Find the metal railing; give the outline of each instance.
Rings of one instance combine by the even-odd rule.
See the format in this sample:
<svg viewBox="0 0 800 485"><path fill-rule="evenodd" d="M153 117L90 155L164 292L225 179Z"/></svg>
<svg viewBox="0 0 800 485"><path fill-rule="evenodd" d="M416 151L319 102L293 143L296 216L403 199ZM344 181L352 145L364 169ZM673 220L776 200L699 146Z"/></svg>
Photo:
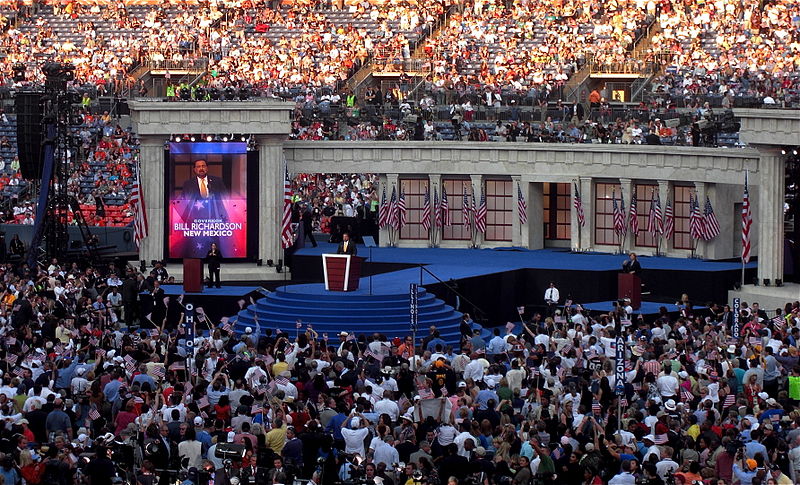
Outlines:
<svg viewBox="0 0 800 485"><path fill-rule="evenodd" d="M150 59L143 62L149 67L149 70L186 70L191 71L206 70L209 63L208 57L199 57L197 58L179 60L156 60Z"/></svg>
<svg viewBox="0 0 800 485"><path fill-rule="evenodd" d="M459 297L460 301L466 303L472 307L473 311L474 320L486 322L487 318L487 313L457 290L453 284L444 281L422 264L419 265L420 271L420 285L423 286L423 272L428 274ZM456 308L457 312L458 308Z"/></svg>

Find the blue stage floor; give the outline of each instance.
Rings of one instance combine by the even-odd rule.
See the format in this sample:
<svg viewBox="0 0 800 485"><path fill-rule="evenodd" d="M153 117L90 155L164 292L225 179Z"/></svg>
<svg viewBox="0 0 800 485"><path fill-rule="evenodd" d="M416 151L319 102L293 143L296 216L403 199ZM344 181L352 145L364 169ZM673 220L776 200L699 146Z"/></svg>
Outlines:
<svg viewBox="0 0 800 485"><path fill-rule="evenodd" d="M368 248L358 246L358 255L379 263L393 263L420 264L443 280L460 279L522 269L606 271L619 269L626 256L620 255L593 253L575 254L567 251L550 249L532 250L517 248L489 249L396 248ZM736 270L742 267L737 263L707 261L696 259L643 256L639 258L644 269L702 271L707 272ZM420 283L420 269L413 268L372 276L372 294L395 294L408 291L409 283ZM283 287L283 291L325 295L324 284L306 284ZM317 248L303 248L295 254L301 256L315 256L336 251L337 245L330 243L320 243ZM351 294L369 294L369 278L362 278L359 290ZM433 284L438 281L422 271L422 285ZM747 268L756 268L755 262L747 264Z"/></svg>
<svg viewBox="0 0 800 485"><path fill-rule="evenodd" d="M203 292L189 293L184 292L183 285L161 285L161 287L164 291L166 296L186 295L211 296L239 297L258 290L262 287L256 286L223 286L220 288L204 288Z"/></svg>

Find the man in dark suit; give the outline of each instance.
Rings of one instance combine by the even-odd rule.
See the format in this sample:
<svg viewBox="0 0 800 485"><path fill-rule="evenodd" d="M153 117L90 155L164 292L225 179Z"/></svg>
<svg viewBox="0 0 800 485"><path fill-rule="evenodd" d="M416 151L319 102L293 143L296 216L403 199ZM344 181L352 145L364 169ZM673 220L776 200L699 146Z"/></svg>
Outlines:
<svg viewBox="0 0 800 485"><path fill-rule="evenodd" d="M197 199L201 198L206 199L210 198L215 199L227 194L228 190L224 183L220 178L209 175L207 163L205 160L195 160L193 171L195 176L186 180L183 185L183 196L186 198L192 198Z"/></svg>
<svg viewBox="0 0 800 485"><path fill-rule="evenodd" d="M345 232L343 235L343 241L339 245L337 249L337 254L346 254L354 256L357 255L357 251L356 244L350 240L350 234Z"/></svg>
<svg viewBox="0 0 800 485"><path fill-rule="evenodd" d="M194 164L193 172L195 176L186 180L183 185L183 190L181 198L191 201L184 209L183 221L191 221L195 219L227 219L226 210L223 203L229 192L222 179L208 174L208 168L206 160L196 160ZM211 241L207 241L202 246L207 246Z"/></svg>

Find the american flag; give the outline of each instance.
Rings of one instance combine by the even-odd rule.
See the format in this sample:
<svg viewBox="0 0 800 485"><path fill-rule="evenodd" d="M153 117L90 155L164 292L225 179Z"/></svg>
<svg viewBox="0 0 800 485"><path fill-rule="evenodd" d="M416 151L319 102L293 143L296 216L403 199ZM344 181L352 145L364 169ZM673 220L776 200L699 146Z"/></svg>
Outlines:
<svg viewBox="0 0 800 485"><path fill-rule="evenodd" d="M202 409L203 408L209 407L210 404L207 396L204 396L198 400L197 403L198 408Z"/></svg>
<svg viewBox="0 0 800 485"><path fill-rule="evenodd" d="M601 414L602 412L602 407L600 403L598 402L593 402L592 405L592 412L596 414Z"/></svg>
<svg viewBox="0 0 800 485"><path fill-rule="evenodd" d="M629 213L630 221L630 228L634 238L638 235L639 230L638 211L638 203L637 198L635 192L631 199L630 209Z"/></svg>
<svg viewBox="0 0 800 485"><path fill-rule="evenodd" d="M135 169L136 173L134 182L130 196L130 202L133 212L134 242L138 248L142 240L148 236L149 228L144 199L143 188L141 184L141 175L140 177L141 167L138 161Z"/></svg>
<svg viewBox="0 0 800 485"><path fill-rule="evenodd" d="M94 407L89 410L88 415L89 419L94 420L92 421L97 420L101 418L99 411L95 408Z"/></svg>
<svg viewBox="0 0 800 485"><path fill-rule="evenodd" d="M705 239L705 230L702 217L700 213L698 200L690 194L690 234L693 239Z"/></svg>
<svg viewBox="0 0 800 485"><path fill-rule="evenodd" d="M648 221L648 231L655 239L661 232L663 223L660 202L660 197L657 195L655 190L653 190L650 207Z"/></svg>
<svg viewBox="0 0 800 485"><path fill-rule="evenodd" d="M750 240L750 229L753 221L752 216L749 198L748 183L748 175L746 171L745 176L745 180L743 196L742 211L742 260L745 264L749 262L751 245Z"/></svg>
<svg viewBox="0 0 800 485"><path fill-rule="evenodd" d="M381 360L379 356L375 353L369 349L367 349L366 351L365 349L364 355L367 357L371 357L379 361Z"/></svg>
<svg viewBox="0 0 800 485"><path fill-rule="evenodd" d="M12 373L16 376L21 378L24 374L24 369L20 367L17 367L13 369Z"/></svg>
<svg viewBox="0 0 800 485"><path fill-rule="evenodd" d="M186 369L185 362L175 362L169 366L169 370L173 371L184 370Z"/></svg>
<svg viewBox="0 0 800 485"><path fill-rule="evenodd" d="M434 393L430 389L426 388L420 388L418 392L419 395L422 400L435 398L434 397Z"/></svg>
<svg viewBox="0 0 800 485"><path fill-rule="evenodd" d="M573 205L576 211L578 220L580 226L585 226L585 216L583 208L582 201L578 187L576 182L574 183L575 193L573 203Z"/></svg>
<svg viewBox="0 0 800 485"><path fill-rule="evenodd" d="M703 219L703 224L705 228L706 241L714 238L720 234L720 226L712 207L709 197L707 195L705 206Z"/></svg>
<svg viewBox="0 0 800 485"><path fill-rule="evenodd" d="M482 233L486 234L487 220L487 206L486 202L485 193L482 193L481 196L480 203L477 207L474 215L476 232Z"/></svg>
<svg viewBox="0 0 800 485"><path fill-rule="evenodd" d="M379 217L378 224L381 229L389 224L389 207L387 201L386 191L385 186L383 189L382 200L379 207Z"/></svg>
<svg viewBox="0 0 800 485"><path fill-rule="evenodd" d="M229 333L233 332L232 331L232 327L230 323L229 322L225 322L222 326L221 329L226 332Z"/></svg>
<svg viewBox="0 0 800 485"><path fill-rule="evenodd" d="M629 402L628 402L627 398L623 397L620 399L620 403L621 407L626 408L629 406Z"/></svg>
<svg viewBox="0 0 800 485"><path fill-rule="evenodd" d="M433 216L434 214L433 223L434 227L441 227L441 208L439 202L438 192L436 188L434 189L433 210Z"/></svg>
<svg viewBox="0 0 800 485"><path fill-rule="evenodd" d="M449 207L449 203L445 187L442 185L442 194L440 214L441 218L441 227L447 226L451 226L451 216Z"/></svg>
<svg viewBox="0 0 800 485"><path fill-rule="evenodd" d="M30 348L27 344L23 343L20 349L22 353L27 353L30 349Z"/></svg>
<svg viewBox="0 0 800 485"><path fill-rule="evenodd" d="M683 389L681 391L681 398L682 398L684 402L690 402L694 400L694 396L690 391Z"/></svg>
<svg viewBox="0 0 800 485"><path fill-rule="evenodd" d="M463 188L462 213L463 219L463 224L465 227L469 227L471 223L471 213L472 209L470 206L470 201L469 197L467 193L466 184Z"/></svg>
<svg viewBox="0 0 800 485"><path fill-rule="evenodd" d="M6 361L10 366L14 366L16 363L18 359L18 355L13 353L9 353L6 357Z"/></svg>
<svg viewBox="0 0 800 485"><path fill-rule="evenodd" d="M517 184L518 194L517 193L518 199L518 212L519 222L522 226L527 223L527 204L521 188L519 184Z"/></svg>
<svg viewBox="0 0 800 485"><path fill-rule="evenodd" d="M260 414L263 412L263 408L262 406L257 404L253 404L251 408L251 414L253 415Z"/></svg>
<svg viewBox="0 0 800 485"><path fill-rule="evenodd" d="M399 231L406 223L406 213L407 211L404 192L401 187L400 194L398 200L396 208L397 216L396 227Z"/></svg>
<svg viewBox="0 0 800 485"><path fill-rule="evenodd" d="M665 206L665 210L663 226L663 235L665 239L669 240L673 237L674 229L674 217L673 208L669 199L668 199Z"/></svg>
<svg viewBox="0 0 800 485"><path fill-rule="evenodd" d="M102 349L97 349L96 352L97 355L100 356L104 356L106 354L106 350Z"/></svg>
<svg viewBox="0 0 800 485"><path fill-rule="evenodd" d="M725 398L723 404L723 409L731 406L735 404L736 400L736 396L733 394L728 394Z"/></svg>
<svg viewBox="0 0 800 485"><path fill-rule="evenodd" d="M391 198L388 205L389 218L388 225L391 227L397 227L399 219L398 216L398 207L397 198L396 187L393 187L392 192Z"/></svg>
<svg viewBox="0 0 800 485"><path fill-rule="evenodd" d="M166 369L162 366L156 366L153 370L152 372L154 376L160 379L164 378L166 374Z"/></svg>
<svg viewBox="0 0 800 485"><path fill-rule="evenodd" d="M294 243L294 237L292 231L292 194L291 183L288 172L288 166L284 159L284 202L282 218L281 233L281 240L282 248L286 249L292 247Z"/></svg>
<svg viewBox="0 0 800 485"><path fill-rule="evenodd" d="M286 377L282 376L276 376L274 380L276 384L285 386L289 384L289 380Z"/></svg>
<svg viewBox="0 0 800 485"><path fill-rule="evenodd" d="M429 231L431 224L431 205L429 189L426 188L423 205L421 219L420 223L424 231Z"/></svg>
<svg viewBox="0 0 800 485"><path fill-rule="evenodd" d="M615 191L612 191L613 211L613 218L614 228L615 232L620 238L624 236L626 232L625 218L624 211L624 203L622 199L622 193L619 205L615 195Z"/></svg>
<svg viewBox="0 0 800 485"><path fill-rule="evenodd" d="M63 353L64 349L64 346L61 342L53 347L53 351L55 354L59 354Z"/></svg>

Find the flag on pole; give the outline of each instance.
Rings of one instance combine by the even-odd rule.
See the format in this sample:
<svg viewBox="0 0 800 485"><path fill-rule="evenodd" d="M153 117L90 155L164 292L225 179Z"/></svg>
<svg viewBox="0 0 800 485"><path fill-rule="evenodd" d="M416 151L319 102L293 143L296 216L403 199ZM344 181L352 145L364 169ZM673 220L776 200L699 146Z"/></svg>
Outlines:
<svg viewBox="0 0 800 485"><path fill-rule="evenodd" d="M388 225L391 227L398 227L399 221L398 211L397 196L396 187L393 187L391 196L388 207L389 215L389 220Z"/></svg>
<svg viewBox="0 0 800 485"><path fill-rule="evenodd" d="M703 220L703 224L705 228L706 241L714 238L720 234L720 227L709 198L707 195L705 206Z"/></svg>
<svg viewBox="0 0 800 485"><path fill-rule="evenodd" d="M665 206L665 209L662 233L665 239L669 240L673 237L674 231L674 215L673 208L669 199L668 199Z"/></svg>
<svg viewBox="0 0 800 485"><path fill-rule="evenodd" d="M517 184L518 192L518 211L519 221L521 225L527 224L527 206L525 198L522 192L519 184Z"/></svg>
<svg viewBox="0 0 800 485"><path fill-rule="evenodd" d="M485 193L482 193L481 196L480 203L477 207L474 215L476 232L483 233L485 234L486 230L487 222L487 206L486 202Z"/></svg>
<svg viewBox="0 0 800 485"><path fill-rule="evenodd" d="M407 211L404 192L401 187L400 195L398 199L396 208L397 216L396 227L398 231L406 224L406 211Z"/></svg>
<svg viewBox="0 0 800 485"><path fill-rule="evenodd" d="M727 408L735 404L736 402L736 395L732 394L728 394L725 398L723 404L723 409Z"/></svg>
<svg viewBox="0 0 800 485"><path fill-rule="evenodd" d="M442 186L441 213L441 217L442 221L441 226L450 226L452 222L449 207L449 203L445 187Z"/></svg>
<svg viewBox="0 0 800 485"><path fill-rule="evenodd" d="M631 200L629 215L630 219L630 228L634 238L636 238L638 234L639 230L638 211L638 203L637 198L635 193L634 193Z"/></svg>
<svg viewBox="0 0 800 485"><path fill-rule="evenodd" d="M702 217L700 213L699 206L697 199L690 194L690 234L693 239L704 239L705 231L702 222Z"/></svg>
<svg viewBox="0 0 800 485"><path fill-rule="evenodd" d="M745 180L743 196L742 211L742 260L745 264L749 262L751 245L750 240L750 230L753 221L752 216L749 198L748 183L748 175L746 171L745 176Z"/></svg>
<svg viewBox="0 0 800 485"><path fill-rule="evenodd" d="M578 187L576 182L574 185L575 191L574 199L573 204L577 214L577 218L580 226L585 226L585 216L583 208L582 201Z"/></svg>
<svg viewBox="0 0 800 485"><path fill-rule="evenodd" d="M625 235L626 231L625 217L624 212L624 203L622 200L622 196L621 194L620 204L618 204L615 194L615 191L612 191L613 211L613 220L615 233L621 238ZM622 207L619 206L622 204Z"/></svg>
<svg viewBox="0 0 800 485"><path fill-rule="evenodd" d="M430 230L431 224L431 205L429 189L426 188L423 205L421 219L421 224L423 228L426 232Z"/></svg>
<svg viewBox="0 0 800 485"><path fill-rule="evenodd" d="M466 184L463 188L462 213L463 219L463 224L465 227L469 227L471 223L471 213L472 209L470 206L470 200L466 188Z"/></svg>
<svg viewBox="0 0 800 485"><path fill-rule="evenodd" d="M663 224L659 197L654 189L652 196L648 218L648 232L656 239L662 231L662 224Z"/></svg>
<svg viewBox="0 0 800 485"><path fill-rule="evenodd" d="M379 206L379 218L378 223L380 228L386 227L389 223L389 207L387 201L386 189L384 186L381 202Z"/></svg>
<svg viewBox="0 0 800 485"><path fill-rule="evenodd" d="M88 415L89 418L94 421L100 419L101 415L97 409L93 407L89 410Z"/></svg>
<svg viewBox="0 0 800 485"><path fill-rule="evenodd" d="M294 236L292 230L292 191L288 171L288 166L284 159L284 202L282 218L281 233L281 240L282 248L286 249L292 247L294 243Z"/></svg>
<svg viewBox="0 0 800 485"><path fill-rule="evenodd" d="M433 212L434 217L433 224L434 227L442 227L441 214L441 208L439 202L438 191L435 187L434 192L433 208L434 214Z"/></svg>
<svg viewBox="0 0 800 485"><path fill-rule="evenodd" d="M149 228L144 199L143 189L141 183L141 175L140 177L141 167L138 161L135 168L136 174L130 197L130 202L133 210L134 242L138 248L142 240L148 236Z"/></svg>

